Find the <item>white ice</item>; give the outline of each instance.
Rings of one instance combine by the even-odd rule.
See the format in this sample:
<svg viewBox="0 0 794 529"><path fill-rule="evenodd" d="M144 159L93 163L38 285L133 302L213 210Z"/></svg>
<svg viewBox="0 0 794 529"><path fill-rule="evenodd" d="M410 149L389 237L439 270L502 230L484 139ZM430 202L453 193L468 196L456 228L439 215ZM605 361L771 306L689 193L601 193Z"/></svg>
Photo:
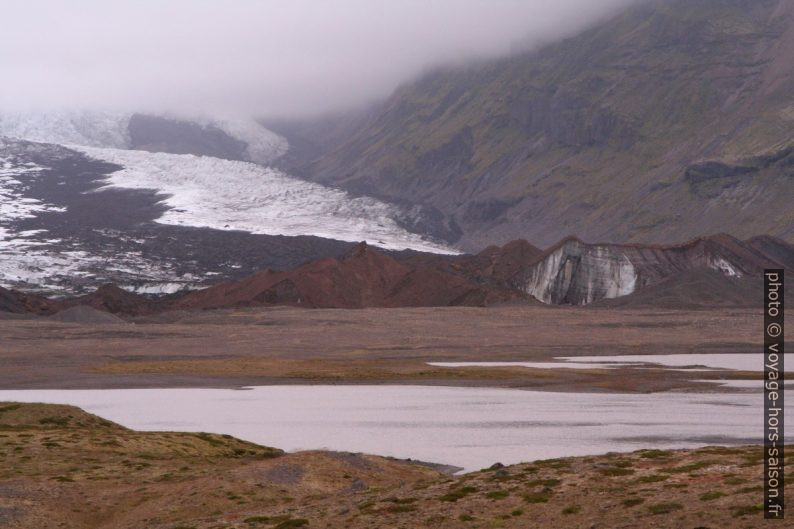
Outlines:
<svg viewBox="0 0 794 529"><path fill-rule="evenodd" d="M36 142L125 149L131 146L128 127L131 113L76 110L65 111L37 112L10 112L0 113L0 136L27 140ZM165 118L190 122L206 127L216 127L231 137L247 144L246 153L251 161L259 163L269 163L286 153L289 145L284 138L265 128L253 119L222 117L191 117L166 115Z"/></svg>
<svg viewBox="0 0 794 529"><path fill-rule="evenodd" d="M292 178L277 170L246 162L224 160L212 157L100 148L74 147L95 158L121 165L124 169L111 174L107 180L109 186L134 189L155 189L169 196L164 201L170 209L156 221L166 224L244 231L261 234L298 236L308 235L353 242L365 240L373 245L388 249L406 249L451 254L456 252L448 247L428 241L401 228L394 219L400 215L399 208L368 197L353 197L342 191Z"/></svg>
<svg viewBox="0 0 794 529"><path fill-rule="evenodd" d="M129 142L128 128L129 114L89 111L63 111L59 112L7 112L0 114L0 136L27 140L35 142L62 144L75 144L93 146L125 148Z"/></svg>
<svg viewBox="0 0 794 529"><path fill-rule="evenodd" d="M204 126L213 126L221 130L231 137L247 144L246 153L250 161L262 164L268 164L286 153L289 146L286 139L265 128L253 119L229 118L200 118L195 121Z"/></svg>
<svg viewBox="0 0 794 529"><path fill-rule="evenodd" d="M154 282L143 285L120 285L122 289L139 294L159 295L168 294L172 294L183 290L196 288L193 283L185 282Z"/></svg>

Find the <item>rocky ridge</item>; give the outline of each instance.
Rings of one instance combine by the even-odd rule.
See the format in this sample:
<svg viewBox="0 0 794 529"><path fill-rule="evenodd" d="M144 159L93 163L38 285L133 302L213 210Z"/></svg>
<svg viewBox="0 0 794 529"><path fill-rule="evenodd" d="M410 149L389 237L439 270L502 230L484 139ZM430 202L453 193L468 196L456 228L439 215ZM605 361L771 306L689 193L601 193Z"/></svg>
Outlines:
<svg viewBox="0 0 794 529"><path fill-rule="evenodd" d="M52 299L0 288L0 310L13 313L52 314L69 307L85 305L101 311L136 316L167 311L285 305L312 308L484 306L508 303L543 303L553 305L575 305L604 304L608 306L653 306L660 303L668 307L755 306L760 300L760 283L764 268L794 269L794 247L785 241L764 235L744 241L722 234L671 246L645 245L588 244L570 236L543 252L525 241L515 241L502 247L490 247L475 255L450 256L418 253L389 256L361 242L344 256L324 258L287 271L263 270L239 281L223 282L204 289L158 297L144 297L108 284L90 294L74 298Z"/></svg>

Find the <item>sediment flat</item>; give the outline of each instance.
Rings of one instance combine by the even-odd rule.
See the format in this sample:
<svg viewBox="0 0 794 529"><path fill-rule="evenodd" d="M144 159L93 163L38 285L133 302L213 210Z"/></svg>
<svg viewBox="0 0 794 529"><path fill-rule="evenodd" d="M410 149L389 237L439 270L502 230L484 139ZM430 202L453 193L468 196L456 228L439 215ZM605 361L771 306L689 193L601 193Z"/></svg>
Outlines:
<svg viewBox="0 0 794 529"><path fill-rule="evenodd" d="M506 306L485 308L309 309L278 307L167 313L131 319L126 323L59 322L44 318L0 318L0 389L71 388L208 387L308 383L415 384L530 388L560 391L664 391L671 390L720 391L715 385L696 381L707 379L751 378L752 372L685 372L668 369L599 369L453 368L428 366L427 362L506 361L545 361L558 357L633 354L758 353L762 313L755 309L681 310L621 309L531 306Z"/></svg>

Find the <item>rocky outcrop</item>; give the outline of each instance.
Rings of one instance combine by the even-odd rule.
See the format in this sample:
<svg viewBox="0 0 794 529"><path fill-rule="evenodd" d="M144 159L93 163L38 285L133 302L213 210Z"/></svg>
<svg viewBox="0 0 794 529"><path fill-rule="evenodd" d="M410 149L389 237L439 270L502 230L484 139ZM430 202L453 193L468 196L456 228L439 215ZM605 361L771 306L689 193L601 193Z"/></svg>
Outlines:
<svg viewBox="0 0 794 529"><path fill-rule="evenodd" d="M112 285L104 285L92 293L78 297L54 299L32 294L0 287L0 312L47 316L65 313L66 317L72 314L89 314L91 311L70 311L74 308L90 309L103 314L116 313L131 315L138 315L151 313L160 310L164 305L163 300L159 301L145 298ZM61 321L69 321L67 318Z"/></svg>
<svg viewBox="0 0 794 529"><path fill-rule="evenodd" d="M61 300L59 304L59 309L80 306L86 306L102 312L132 315L142 315L158 311L162 307L162 303L130 292L113 285L108 284L87 295Z"/></svg>
<svg viewBox="0 0 794 529"><path fill-rule="evenodd" d="M143 114L133 114L129 119L128 127L131 149L180 154L192 154L208 156L232 160L247 160L246 152L247 144L229 135L219 128L214 126L202 126L194 122L184 121Z"/></svg>
<svg viewBox="0 0 794 529"><path fill-rule="evenodd" d="M594 302L593 306L619 308L648 308L678 310L683 309L759 307L760 278L751 279L731 277L710 269L693 269L664 279L659 282L642 288L627 296L609 299L604 299Z"/></svg>
<svg viewBox="0 0 794 529"><path fill-rule="evenodd" d="M44 315L53 313L56 309L57 303L41 296L34 295L7 289L0 287L0 312L5 312L17 314L33 314Z"/></svg>
<svg viewBox="0 0 794 529"><path fill-rule="evenodd" d="M536 261L544 252L523 239L519 239L501 246L490 246L478 253L473 255L444 256L444 257L425 254L419 254L402 258L400 262L413 266L437 269L442 272L465 277L478 284L487 285L503 288L513 288L510 284L510 280L517 274Z"/></svg>

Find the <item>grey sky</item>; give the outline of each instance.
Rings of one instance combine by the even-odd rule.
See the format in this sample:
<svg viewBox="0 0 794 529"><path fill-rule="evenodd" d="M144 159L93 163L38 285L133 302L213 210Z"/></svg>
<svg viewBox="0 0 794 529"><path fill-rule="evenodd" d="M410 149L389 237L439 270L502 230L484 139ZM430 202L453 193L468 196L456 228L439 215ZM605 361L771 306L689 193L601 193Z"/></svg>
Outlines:
<svg viewBox="0 0 794 529"><path fill-rule="evenodd" d="M386 95L398 85L433 65L501 55L520 42L542 42L568 35L633 0L105 0L3 0L0 36L0 108L20 110L60 107L114 108L128 110L276 115L303 115L349 107Z"/></svg>

